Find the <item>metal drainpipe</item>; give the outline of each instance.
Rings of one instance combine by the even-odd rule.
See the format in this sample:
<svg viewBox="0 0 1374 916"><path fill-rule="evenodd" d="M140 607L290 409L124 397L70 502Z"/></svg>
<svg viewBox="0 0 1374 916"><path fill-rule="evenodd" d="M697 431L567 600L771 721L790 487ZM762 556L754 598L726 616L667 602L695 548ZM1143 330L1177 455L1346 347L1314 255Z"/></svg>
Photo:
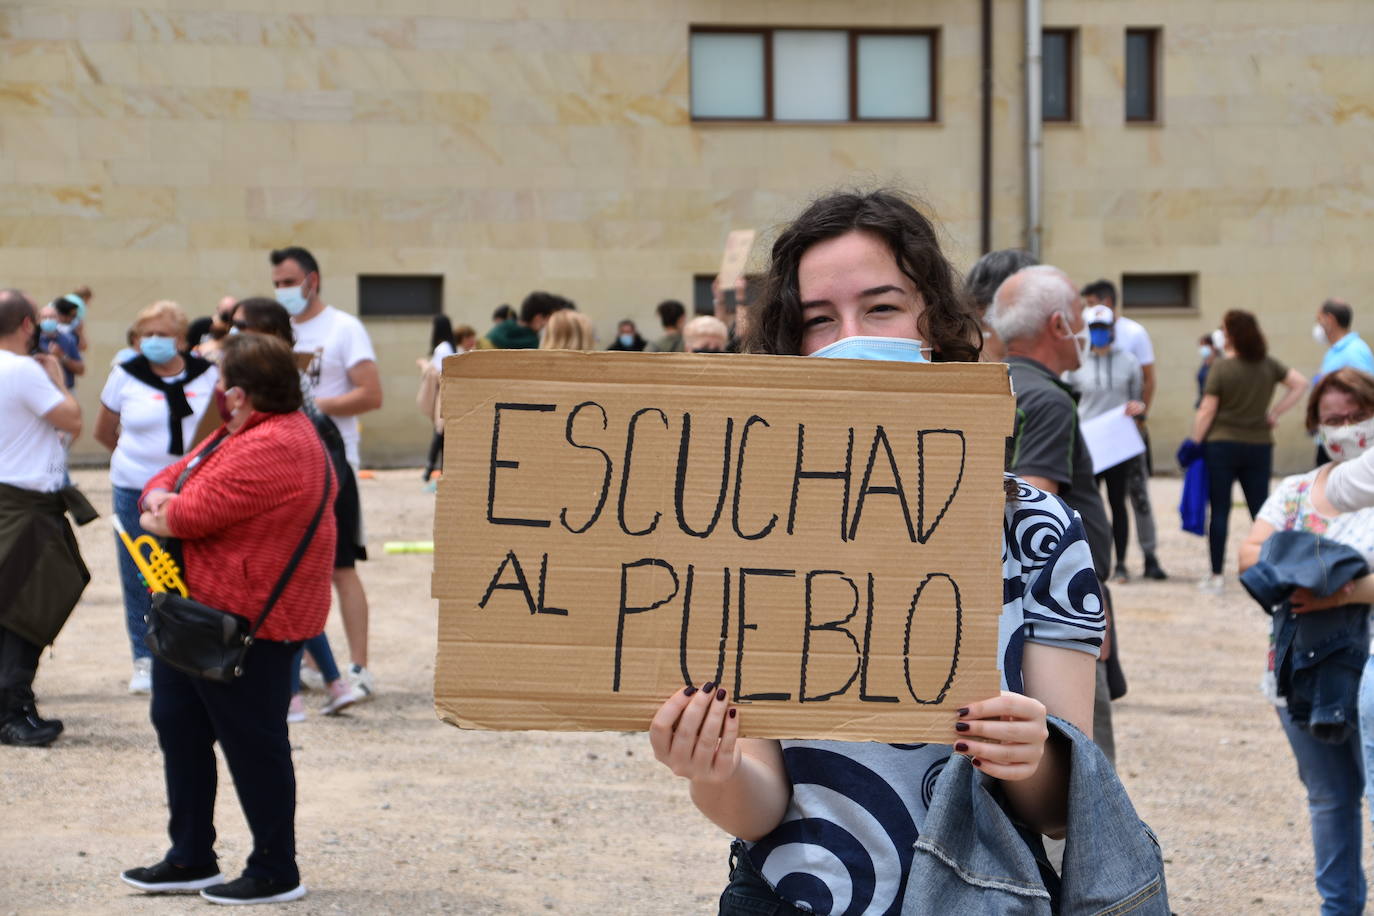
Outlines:
<svg viewBox="0 0 1374 916"><path fill-rule="evenodd" d="M1042 58L1041 40L1042 34L1042 0L1025 0L1025 96L1026 138L1025 160L1026 174L1026 249L1039 260L1041 256L1042 226L1042 173L1043 127L1041 106Z"/></svg>

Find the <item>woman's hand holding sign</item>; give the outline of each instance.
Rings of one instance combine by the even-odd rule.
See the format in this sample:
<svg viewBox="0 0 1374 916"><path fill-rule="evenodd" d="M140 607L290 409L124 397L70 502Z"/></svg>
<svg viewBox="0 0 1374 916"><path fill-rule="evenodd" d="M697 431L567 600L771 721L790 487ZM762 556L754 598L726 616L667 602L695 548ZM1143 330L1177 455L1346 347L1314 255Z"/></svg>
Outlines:
<svg viewBox="0 0 1374 916"><path fill-rule="evenodd" d="M1036 773L1044 753L1048 734L1045 706L1038 699L1003 690L1000 696L971 704L959 710L954 747L955 752L972 758L972 763L991 776L1008 782L1028 779Z"/></svg>
<svg viewBox="0 0 1374 916"><path fill-rule="evenodd" d="M655 757L677 775L690 780L692 797L699 810L724 830L746 840L757 840L768 834L781 822L790 799L791 787L787 778L779 742L771 740L739 738L738 708L728 703L726 691L709 682L699 690L691 686L675 693L660 707L648 730Z"/></svg>
<svg viewBox="0 0 1374 916"><path fill-rule="evenodd" d="M739 727L736 708L726 702L726 690L709 681L700 690L691 686L674 694L659 710L650 725L650 737L656 758L670 768L675 775L697 782L720 783L732 778L739 764L742 751L737 743Z"/></svg>

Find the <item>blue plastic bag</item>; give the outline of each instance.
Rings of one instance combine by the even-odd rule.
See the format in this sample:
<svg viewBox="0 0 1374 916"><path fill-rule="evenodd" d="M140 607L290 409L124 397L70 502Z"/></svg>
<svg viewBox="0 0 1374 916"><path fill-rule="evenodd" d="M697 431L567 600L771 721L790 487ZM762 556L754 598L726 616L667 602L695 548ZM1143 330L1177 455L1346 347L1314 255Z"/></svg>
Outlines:
<svg viewBox="0 0 1374 916"><path fill-rule="evenodd" d="M1208 476L1202 446L1190 439L1183 442L1177 453L1177 461L1185 471L1182 493L1179 508L1183 530L1199 536L1206 536L1209 498Z"/></svg>

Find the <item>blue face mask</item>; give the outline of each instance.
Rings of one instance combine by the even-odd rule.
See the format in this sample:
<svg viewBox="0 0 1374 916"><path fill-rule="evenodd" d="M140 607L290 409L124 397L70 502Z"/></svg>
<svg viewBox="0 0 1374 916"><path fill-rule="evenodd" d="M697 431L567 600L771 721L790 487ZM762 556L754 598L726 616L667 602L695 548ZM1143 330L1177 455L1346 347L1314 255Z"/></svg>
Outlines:
<svg viewBox="0 0 1374 916"><path fill-rule="evenodd" d="M1113 341L1113 330L1109 327L1090 327L1089 331L1090 345L1095 348L1106 347Z"/></svg>
<svg viewBox="0 0 1374 916"><path fill-rule="evenodd" d="M635 334L619 334L618 339L620 344L627 347L633 345L635 340Z"/></svg>
<svg viewBox="0 0 1374 916"><path fill-rule="evenodd" d="M854 336L834 342L811 354L814 357L892 361L915 363L929 363L925 353L929 348L923 347L921 341L905 338Z"/></svg>
<svg viewBox="0 0 1374 916"><path fill-rule="evenodd" d="M274 294L276 299L288 313L293 318L298 316L306 310L310 301L303 295L304 284L298 286L277 288Z"/></svg>
<svg viewBox="0 0 1374 916"><path fill-rule="evenodd" d="M45 333L50 334L57 332L60 326L58 321L54 319L43 319L40 323L41 330Z"/></svg>
<svg viewBox="0 0 1374 916"><path fill-rule="evenodd" d="M176 357L177 353L175 341L169 337L153 335L141 337L139 344L139 350L151 363L161 365L169 362Z"/></svg>

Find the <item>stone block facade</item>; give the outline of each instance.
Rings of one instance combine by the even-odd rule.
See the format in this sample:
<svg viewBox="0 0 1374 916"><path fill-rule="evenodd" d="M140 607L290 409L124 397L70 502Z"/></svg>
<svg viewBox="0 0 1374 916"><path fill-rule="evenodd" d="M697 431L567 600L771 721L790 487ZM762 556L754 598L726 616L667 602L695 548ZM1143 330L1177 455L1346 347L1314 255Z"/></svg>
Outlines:
<svg viewBox="0 0 1374 916"><path fill-rule="evenodd" d="M541 287L572 297L609 342L617 319L631 316L652 337L654 304L665 298L691 299L693 275L714 273L729 229L760 228L759 262L771 232L817 193L834 187L893 185L913 190L942 221L951 258L962 270L979 254L979 5L966 0L823 2L812 0L186 0L19 0L0 8L0 281L46 299L86 282L95 289L89 372L79 391L88 412L133 313L155 299L172 297L200 316L224 294L245 296L269 290L268 248L303 243L321 259L327 300L356 311L358 274L443 274L447 314L483 329L493 308ZM1154 334L1161 382L1152 424L1162 465L1191 417L1196 338L1232 306L1257 311L1278 357L1309 373L1321 357L1307 332L1320 301L1335 294L1374 315L1374 284L1365 253L1374 130L1374 5L1351 0L1222 0L1216 3L1045 0L1045 26L1077 28L1076 121L1046 125L1043 255L1081 282L1135 272L1196 273L1196 311L1138 315ZM694 123L689 110L689 28L698 25L937 28L938 112L936 123ZM1023 243L1022 3L994 0L993 247ZM424 419L413 409L414 358L427 348L425 319L367 319L377 345L388 405L363 419L365 461L416 462L428 441ZM1123 118L1124 28L1161 28L1159 123L1128 125ZM1305 468L1311 450L1292 416L1282 425L1279 468ZM102 450L84 436L76 459L100 459Z"/></svg>

